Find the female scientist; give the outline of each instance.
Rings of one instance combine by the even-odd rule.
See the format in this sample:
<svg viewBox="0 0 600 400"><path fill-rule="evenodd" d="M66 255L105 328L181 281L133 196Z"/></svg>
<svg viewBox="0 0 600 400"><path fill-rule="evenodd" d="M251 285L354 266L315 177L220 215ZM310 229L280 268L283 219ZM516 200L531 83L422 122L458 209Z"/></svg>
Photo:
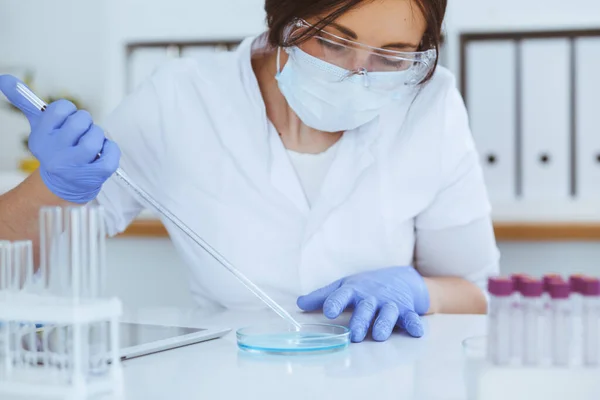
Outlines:
<svg viewBox="0 0 600 400"><path fill-rule="evenodd" d="M37 217L40 206L97 203L106 208L108 232L113 235L124 230L145 207L111 175L119 167L278 301L293 300L304 311L322 310L328 318L336 318L347 308L353 309L350 326L354 343L364 340L370 330L373 340L387 340L396 326L417 338L424 334L420 316L435 313L486 313L485 278L497 272L499 259L490 218L490 206L463 102L450 72L436 65L447 0L265 0L269 32L244 40L235 52L173 61L155 73L119 106L101 129L88 114L63 99L51 104L43 114L23 109L31 124L30 149L40 162L40 170L0 199L0 239L37 239ZM200 305L242 308L255 303L253 297L200 248L165 220L171 239L189 266L191 292ZM6 96L18 105L17 97L3 77L0 85Z"/></svg>

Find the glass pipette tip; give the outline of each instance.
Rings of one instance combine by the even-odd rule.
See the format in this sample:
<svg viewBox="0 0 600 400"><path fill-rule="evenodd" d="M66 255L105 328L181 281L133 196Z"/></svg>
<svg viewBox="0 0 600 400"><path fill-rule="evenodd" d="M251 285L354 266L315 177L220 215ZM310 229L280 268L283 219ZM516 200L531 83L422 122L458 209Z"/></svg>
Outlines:
<svg viewBox="0 0 600 400"><path fill-rule="evenodd" d="M115 174L125 185L148 204L153 209L171 222L187 236L202 248L227 270L233 275L251 292L281 317L291 324L297 329L301 329L301 324L294 319L286 310L230 263L227 259L197 234L175 215L163 206L144 190L132 181L124 171L119 167ZM25 85L19 82L17 85L17 91L34 106L42 112L46 110L47 104L36 95Z"/></svg>

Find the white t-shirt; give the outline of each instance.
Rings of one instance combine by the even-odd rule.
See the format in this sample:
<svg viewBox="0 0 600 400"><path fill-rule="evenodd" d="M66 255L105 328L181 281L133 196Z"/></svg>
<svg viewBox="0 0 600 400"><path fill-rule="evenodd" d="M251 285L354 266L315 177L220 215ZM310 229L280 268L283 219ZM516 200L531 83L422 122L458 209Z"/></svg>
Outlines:
<svg viewBox="0 0 600 400"><path fill-rule="evenodd" d="M298 296L354 273L392 266L415 265L424 276L460 276L484 286L486 276L498 272L498 254L490 221L490 208L477 153L469 130L467 114L452 75L441 66L417 96L408 92L404 99L384 110L377 119L342 136L316 198L309 204L293 165L277 133L270 129L265 107L251 63L253 37L246 39L235 52L206 54L202 60L182 59L167 63L123 102L103 125L122 150L121 168L138 184L169 209L276 300L291 306ZM164 221L173 242L189 266L189 284L193 295L200 305L217 305L233 308L264 307L222 267L168 221ZM113 177L104 186L96 201L107 209L107 229L111 235L123 230L145 207Z"/></svg>
<svg viewBox="0 0 600 400"><path fill-rule="evenodd" d="M334 159L339 141L325 151L317 154L313 154L301 153L287 149L287 152L302 186L305 195L309 205L310 206L315 203L318 197L324 180Z"/></svg>

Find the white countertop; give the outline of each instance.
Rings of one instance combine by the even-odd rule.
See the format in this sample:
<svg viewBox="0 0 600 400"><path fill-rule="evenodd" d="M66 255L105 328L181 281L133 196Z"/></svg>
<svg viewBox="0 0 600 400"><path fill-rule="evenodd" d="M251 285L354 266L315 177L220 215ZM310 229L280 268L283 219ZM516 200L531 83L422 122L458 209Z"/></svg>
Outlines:
<svg viewBox="0 0 600 400"><path fill-rule="evenodd" d="M358 399L465 400L462 363L462 340L468 337L484 334L486 325L484 316L451 316L441 315L426 317L426 335L420 339L411 338L401 333L395 333L389 341L382 343L370 341L352 345L345 351L328 355L287 357L283 356L256 356L239 351L236 344L235 329L244 326L276 321L278 317L269 312L261 313L234 313L228 312L207 316L200 312L165 310L146 310L123 319L141 322L203 327L207 325L228 327L234 330L224 338L123 362L127 400L156 399L288 399ZM320 314L298 314L297 318L302 322L327 322ZM343 319L335 323L345 323Z"/></svg>

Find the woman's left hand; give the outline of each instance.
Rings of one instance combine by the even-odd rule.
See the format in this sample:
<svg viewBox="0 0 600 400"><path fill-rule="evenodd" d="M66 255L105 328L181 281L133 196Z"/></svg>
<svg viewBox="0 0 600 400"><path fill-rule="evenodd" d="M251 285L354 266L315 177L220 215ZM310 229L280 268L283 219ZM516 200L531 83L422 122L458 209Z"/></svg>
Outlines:
<svg viewBox="0 0 600 400"><path fill-rule="evenodd" d="M350 323L351 337L352 342L362 342L365 338L370 327L373 322L372 336L375 341L385 341L390 337L395 326L402 328L410 335L414 337L422 337L424 331L420 316L428 312L430 305L430 298L428 289L423 278L413 267L393 267L361 273L339 280L308 295L299 297L297 303L300 308L305 311L315 311L323 308L324 315L331 319L336 319L348 306L355 307Z"/></svg>

